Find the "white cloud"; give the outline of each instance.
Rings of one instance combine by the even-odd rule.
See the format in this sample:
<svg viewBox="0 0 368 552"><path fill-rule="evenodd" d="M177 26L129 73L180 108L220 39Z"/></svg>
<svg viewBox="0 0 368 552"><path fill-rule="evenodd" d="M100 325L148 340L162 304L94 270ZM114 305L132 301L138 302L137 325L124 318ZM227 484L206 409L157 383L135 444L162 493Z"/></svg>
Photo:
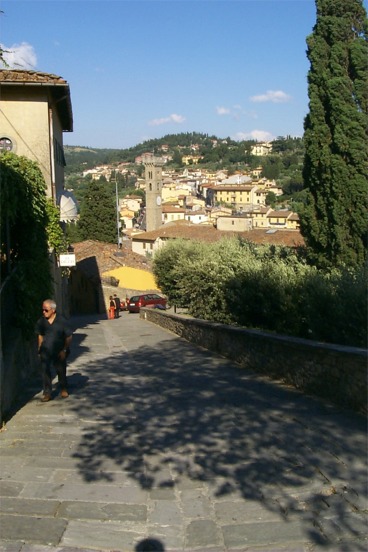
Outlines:
<svg viewBox="0 0 368 552"><path fill-rule="evenodd" d="M225 107L217 106L216 109L217 114L221 116L230 114L230 109Z"/></svg>
<svg viewBox="0 0 368 552"><path fill-rule="evenodd" d="M37 58L33 46L25 42L20 43L22 44L15 44L11 46L5 46L4 44L0 44L0 45L4 52L3 56L6 62L11 69L34 69L37 64Z"/></svg>
<svg viewBox="0 0 368 552"><path fill-rule="evenodd" d="M291 100L291 96L280 90L276 91L270 90L264 94L253 96L249 99L253 102L262 103L262 102L283 103L287 102Z"/></svg>
<svg viewBox="0 0 368 552"><path fill-rule="evenodd" d="M149 122L149 125L154 126L159 126L168 123L173 123L180 124L184 122L186 118L182 116L177 114L171 114L170 116L162 118L154 119Z"/></svg>
<svg viewBox="0 0 368 552"><path fill-rule="evenodd" d="M259 130L256 129L249 132L240 132L236 133L233 139L237 141L252 140L261 141L259 142L267 141L271 141L275 139L275 138L271 133L267 131Z"/></svg>

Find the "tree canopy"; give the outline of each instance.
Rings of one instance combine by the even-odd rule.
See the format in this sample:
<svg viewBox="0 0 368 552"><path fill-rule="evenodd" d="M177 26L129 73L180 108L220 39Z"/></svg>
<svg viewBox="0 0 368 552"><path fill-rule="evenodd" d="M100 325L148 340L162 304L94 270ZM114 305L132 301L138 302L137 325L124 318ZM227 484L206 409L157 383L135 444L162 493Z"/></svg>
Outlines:
<svg viewBox="0 0 368 552"><path fill-rule="evenodd" d="M105 184L102 182L94 180L90 181L81 207L80 218L78 226L80 235L82 240L96 240L111 243L117 242L117 214L115 200L108 191Z"/></svg>
<svg viewBox="0 0 368 552"><path fill-rule="evenodd" d="M367 177L368 171L368 66L367 15L361 0L316 0L317 20L313 32L307 39L307 54L311 64L308 76L309 110L304 126L305 155L303 177L305 187L308 191L307 204L301 213L301 230L306 242L312 259L320 266L361 266L367 257L368 209Z"/></svg>

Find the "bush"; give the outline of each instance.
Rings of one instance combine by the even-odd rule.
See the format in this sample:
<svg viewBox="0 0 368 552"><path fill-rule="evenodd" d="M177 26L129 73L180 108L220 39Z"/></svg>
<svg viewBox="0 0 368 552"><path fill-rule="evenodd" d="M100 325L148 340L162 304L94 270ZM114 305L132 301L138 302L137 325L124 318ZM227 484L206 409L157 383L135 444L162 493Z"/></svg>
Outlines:
<svg viewBox="0 0 368 552"><path fill-rule="evenodd" d="M367 269L337 270L326 272L307 265L302 253L285 247L257 246L241 239L231 238L210 245L182 240L171 241L154 256L153 269L159 288L166 294L173 305L187 307L191 315L207 320L272 331L284 334L353 346L366 347L367 339Z"/></svg>

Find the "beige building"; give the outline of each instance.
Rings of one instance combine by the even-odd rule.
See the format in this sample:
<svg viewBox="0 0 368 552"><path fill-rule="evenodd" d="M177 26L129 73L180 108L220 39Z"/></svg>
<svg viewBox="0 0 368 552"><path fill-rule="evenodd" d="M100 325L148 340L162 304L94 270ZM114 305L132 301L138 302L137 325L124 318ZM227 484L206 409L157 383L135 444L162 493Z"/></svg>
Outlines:
<svg viewBox="0 0 368 552"><path fill-rule="evenodd" d="M212 187L215 202L229 205L236 209L242 209L249 208L255 205L260 205L264 203L265 195L264 191L260 190L254 185L241 185L243 184L235 185L232 184L226 185L221 184Z"/></svg>
<svg viewBox="0 0 368 552"><path fill-rule="evenodd" d="M251 147L251 154L257 156L264 156L269 155L272 151L272 143L270 142L261 142Z"/></svg>
<svg viewBox="0 0 368 552"><path fill-rule="evenodd" d="M182 163L186 165L193 164L198 164L198 163L202 157L201 156L191 155L187 155L182 157Z"/></svg>
<svg viewBox="0 0 368 552"><path fill-rule="evenodd" d="M253 228L267 228L269 227L269 223L268 214L273 210L269 207L265 206L266 207L261 207L258 209L253 210L252 214Z"/></svg>
<svg viewBox="0 0 368 552"><path fill-rule="evenodd" d="M162 202L170 202L177 201L180 196L190 196L191 194L189 187L181 185L175 182L170 182L168 183L164 183L161 190L162 198Z"/></svg>
<svg viewBox="0 0 368 552"><path fill-rule="evenodd" d="M286 210L274 210L269 212L267 216L269 223L269 228L276 228L295 229L299 228L299 218L297 214L285 209Z"/></svg>
<svg viewBox="0 0 368 552"><path fill-rule="evenodd" d="M62 77L37 71L19 70L8 70L2 69L0 73L0 150L8 150L20 156L24 156L38 163L46 182L47 188L47 195L59 203L64 189L64 170L65 162L63 146L63 132L71 132L73 128L73 119L69 85Z"/></svg>
<svg viewBox="0 0 368 552"><path fill-rule="evenodd" d="M72 194L64 189L64 170L65 162L63 144L63 132L71 132L73 128L73 119L69 85L63 78L55 75L36 71L1 69L0 74L0 151L9 151L19 156L23 156L37 163L44 177L46 185L46 194L60 209L60 220L65 222L78 219L76 202ZM73 291L69 294L67 280L62 271L58 260L54 254L50 255L54 288L54 297L60 308L60 312L68 313L70 304L73 300Z"/></svg>
<svg viewBox="0 0 368 552"><path fill-rule="evenodd" d="M181 207L167 205L163 205L162 208L162 222L163 224L169 222L175 222L180 220L184 220L185 218L186 209Z"/></svg>
<svg viewBox="0 0 368 552"><path fill-rule="evenodd" d="M243 232L248 231L252 229L252 219L248 216L249 217L242 216L244 217L238 216L217 216L216 226L219 231L226 231Z"/></svg>

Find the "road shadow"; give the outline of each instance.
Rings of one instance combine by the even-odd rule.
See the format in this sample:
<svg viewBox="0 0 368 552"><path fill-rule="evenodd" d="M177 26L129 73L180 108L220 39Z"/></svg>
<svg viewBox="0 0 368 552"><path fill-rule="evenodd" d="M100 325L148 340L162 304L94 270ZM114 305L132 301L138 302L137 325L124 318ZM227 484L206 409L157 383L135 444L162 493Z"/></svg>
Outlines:
<svg viewBox="0 0 368 552"><path fill-rule="evenodd" d="M189 482L208 485L215 499L254 501L286 522L296 519L302 522L307 540L323 546L340 543L339 526L350 541L344 543L343 550L366 550L357 541L366 531L366 515L362 506L366 499L366 471L364 448L367 433L366 420L353 412L341 411L325 402L304 395L295 389L279 385L236 366L228 361L179 339L171 338L160 342L159 347L148 346L89 362L84 400L72 406L78 416L86 421L85 432L75 455L80 472L86 481L114 481L114 471L105 469L105 462L125 472L144 489L172 487Z"/></svg>

